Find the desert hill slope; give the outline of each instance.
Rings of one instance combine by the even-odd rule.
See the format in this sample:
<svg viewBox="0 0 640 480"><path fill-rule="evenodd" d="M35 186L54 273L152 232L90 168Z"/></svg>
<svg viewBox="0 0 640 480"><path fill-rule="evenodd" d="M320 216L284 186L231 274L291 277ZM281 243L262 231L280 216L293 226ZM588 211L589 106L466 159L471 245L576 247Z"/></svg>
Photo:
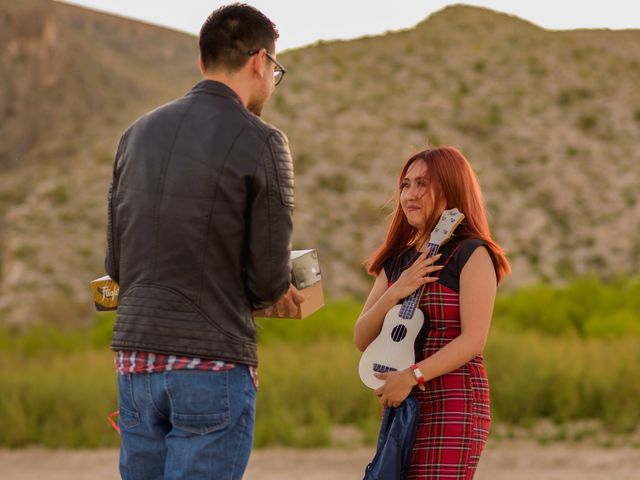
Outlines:
<svg viewBox="0 0 640 480"><path fill-rule="evenodd" d="M197 45L190 36L128 20L46 0L12 1L0 0L0 221L0 319L18 323L48 320L73 323L90 312L86 282L103 270L106 197L115 147L123 129L146 110L182 94L197 80Z"/></svg>
<svg viewBox="0 0 640 480"><path fill-rule="evenodd" d="M332 284L339 283L338 291L361 290L355 272L359 263L381 240L382 207L397 183L396 175L404 159L429 143L456 145L464 151L477 170L496 237L509 250L515 271L511 286L540 279L554 281L591 272L607 277L615 272L633 273L638 270L640 253L638 189L640 185L640 89L640 31L546 31L517 18L482 9L460 6L443 9L411 30L356 41L327 43L293 52L282 58L292 68L269 116L289 134L298 164L298 244L319 244L331 262Z"/></svg>
<svg viewBox="0 0 640 480"><path fill-rule="evenodd" d="M332 296L365 294L370 284L360 264L381 240L399 168L408 156L430 144L458 146L468 156L479 176L496 238L508 249L514 270L511 286L539 280L559 282L568 277L593 272L601 276L636 272L640 264L640 205L636 199L640 180L640 31L546 31L517 18L478 8L460 6L445 8L409 30L353 40L322 43L278 55L288 72L265 111L265 119L287 132L296 164L295 248L318 247L328 291ZM71 321L88 313L86 282L102 272L106 198L113 154L120 133L141 113L184 93L197 79L197 39L188 35L66 5L37 0L19 3L0 0L0 167L3 173L0 179L0 317L11 322Z"/></svg>

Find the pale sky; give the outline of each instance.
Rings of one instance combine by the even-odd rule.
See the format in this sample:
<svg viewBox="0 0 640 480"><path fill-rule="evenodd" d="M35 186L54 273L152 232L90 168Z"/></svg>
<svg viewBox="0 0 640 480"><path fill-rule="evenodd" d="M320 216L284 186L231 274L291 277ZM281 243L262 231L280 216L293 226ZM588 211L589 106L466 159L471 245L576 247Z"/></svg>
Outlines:
<svg viewBox="0 0 640 480"><path fill-rule="evenodd" d="M640 28L640 0L488 0L456 2L441 0L318 0L314 1L296 0L244 0L265 13L278 27L280 35L277 47L279 51L311 44L318 40L347 39L380 34L386 31L410 28L434 12L457 3L480 6L515 15L547 29L604 28L617 29ZM205 18L216 8L232 1L190 0L63 0L72 3L184 31L197 35Z"/></svg>

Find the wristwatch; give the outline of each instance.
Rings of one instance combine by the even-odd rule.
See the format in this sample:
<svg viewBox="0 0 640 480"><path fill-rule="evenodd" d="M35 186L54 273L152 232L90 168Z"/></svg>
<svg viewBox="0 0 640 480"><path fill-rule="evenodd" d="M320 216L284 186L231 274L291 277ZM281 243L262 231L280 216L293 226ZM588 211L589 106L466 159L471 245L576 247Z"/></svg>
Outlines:
<svg viewBox="0 0 640 480"><path fill-rule="evenodd" d="M414 364L409 368L411 368L415 377L417 381L419 386L424 386L425 380L425 378L418 365Z"/></svg>

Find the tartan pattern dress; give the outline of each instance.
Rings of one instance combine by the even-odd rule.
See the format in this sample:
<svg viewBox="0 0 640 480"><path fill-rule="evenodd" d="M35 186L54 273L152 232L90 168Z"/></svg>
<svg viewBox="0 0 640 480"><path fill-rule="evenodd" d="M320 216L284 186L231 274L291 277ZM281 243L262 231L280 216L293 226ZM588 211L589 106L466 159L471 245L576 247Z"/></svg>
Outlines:
<svg viewBox="0 0 640 480"><path fill-rule="evenodd" d="M425 391L414 389L414 394L419 403L420 415L408 478L412 480L437 480L441 479L472 480L482 451L487 440L490 423L489 387L481 354L453 372L432 379L425 383ZM428 358L461 334L459 293L438 282L430 283L420 301L420 307L429 323L422 349L422 358ZM458 245L444 262L445 267L461 246Z"/></svg>

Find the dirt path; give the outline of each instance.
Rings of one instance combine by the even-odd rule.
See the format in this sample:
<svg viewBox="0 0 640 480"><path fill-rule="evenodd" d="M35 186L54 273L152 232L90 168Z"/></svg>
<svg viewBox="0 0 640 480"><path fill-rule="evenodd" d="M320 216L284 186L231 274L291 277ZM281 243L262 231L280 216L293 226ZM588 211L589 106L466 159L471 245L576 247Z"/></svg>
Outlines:
<svg viewBox="0 0 640 480"><path fill-rule="evenodd" d="M608 449L600 447L565 444L542 446L530 441L502 441L490 444L481 460L476 480L638 480L640 476L640 448L622 447ZM245 479L250 480L355 480L361 479L364 467L372 455L371 449L340 449L312 450L266 449L253 452ZM117 480L117 450L74 451L54 451L34 448L14 451L0 450L0 477L5 480Z"/></svg>

